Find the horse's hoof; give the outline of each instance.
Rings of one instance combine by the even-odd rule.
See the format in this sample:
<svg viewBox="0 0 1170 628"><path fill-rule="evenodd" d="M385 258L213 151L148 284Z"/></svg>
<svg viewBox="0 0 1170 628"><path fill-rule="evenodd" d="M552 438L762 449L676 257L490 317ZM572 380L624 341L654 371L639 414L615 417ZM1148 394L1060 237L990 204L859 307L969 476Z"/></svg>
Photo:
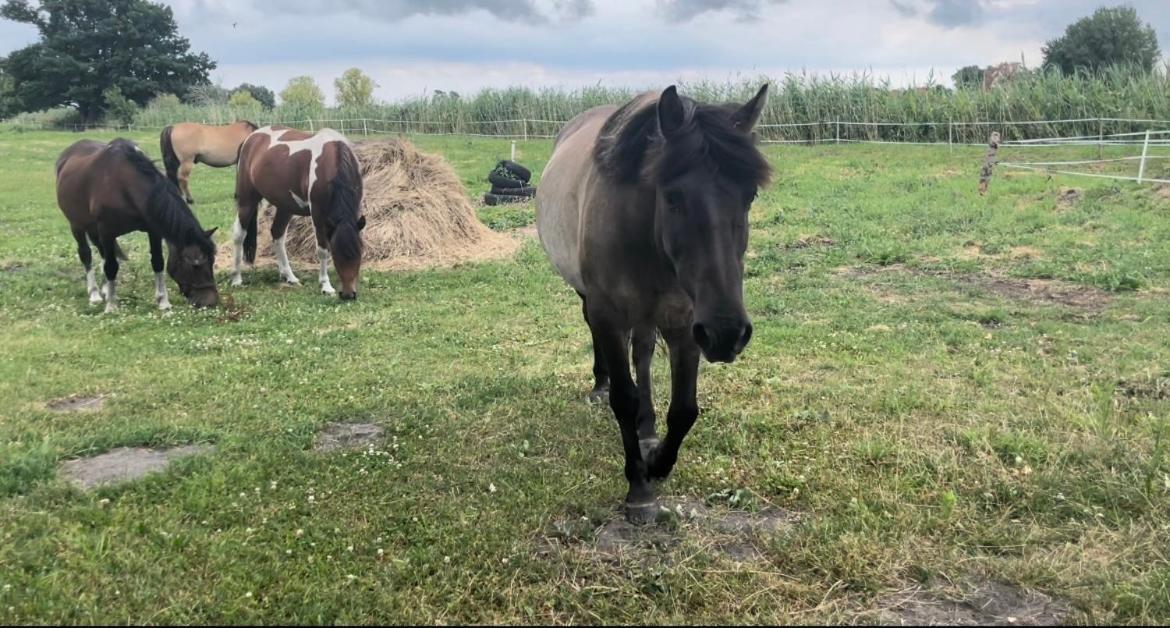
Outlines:
<svg viewBox="0 0 1170 628"><path fill-rule="evenodd" d="M112 314L118 312L118 306L108 303L107 304L104 311L107 314Z"/></svg>
<svg viewBox="0 0 1170 628"><path fill-rule="evenodd" d="M647 462L648 465L651 460L653 454L660 444L660 440L656 437L651 437L638 440L641 452L642 460Z"/></svg>
<svg viewBox="0 0 1170 628"><path fill-rule="evenodd" d="M240 287L244 284L241 278L233 278L230 283L231 287Z"/></svg>
<svg viewBox="0 0 1170 628"><path fill-rule="evenodd" d="M649 525L655 523L661 508L655 498L650 501L637 503L626 503L626 518L629 523L633 525Z"/></svg>
<svg viewBox="0 0 1170 628"><path fill-rule="evenodd" d="M587 396L586 400L589 405L596 405L608 403L609 395L609 388L598 388L591 391Z"/></svg>
<svg viewBox="0 0 1170 628"><path fill-rule="evenodd" d="M101 295L95 292L89 295L89 301L90 305L97 305L103 303L104 299Z"/></svg>
<svg viewBox="0 0 1170 628"><path fill-rule="evenodd" d="M158 309L162 312L167 312L172 310L172 305L169 301L165 301L158 304Z"/></svg>

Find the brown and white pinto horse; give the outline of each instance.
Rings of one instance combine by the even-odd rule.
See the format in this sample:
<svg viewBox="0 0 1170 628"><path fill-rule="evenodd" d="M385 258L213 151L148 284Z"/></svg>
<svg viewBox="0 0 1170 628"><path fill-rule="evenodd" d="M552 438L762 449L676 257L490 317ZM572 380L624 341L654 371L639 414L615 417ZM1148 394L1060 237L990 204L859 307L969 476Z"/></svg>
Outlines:
<svg viewBox="0 0 1170 628"><path fill-rule="evenodd" d="M160 135L160 147L168 178L181 190L188 204L194 203L189 187L189 179L195 163L201 163L218 168L236 165L241 144L258 127L251 122L242 120L227 125L211 126L195 123L182 123L166 127Z"/></svg>
<svg viewBox="0 0 1170 628"><path fill-rule="evenodd" d="M287 228L293 215L310 216L314 227L320 266L319 280L323 294L336 294L327 273L331 253L341 284L340 299L347 300L356 298L363 246L360 234L366 219L361 215L362 179L359 165L348 140L332 129L322 129L314 134L277 126L261 128L250 135L241 146L236 188L237 218L233 231L235 249L232 286L242 285L241 266L243 256L249 265L254 263L257 245L257 214L260 201L265 199L277 209L271 232L278 269L283 279L292 284L300 284L289 263L285 242Z"/></svg>

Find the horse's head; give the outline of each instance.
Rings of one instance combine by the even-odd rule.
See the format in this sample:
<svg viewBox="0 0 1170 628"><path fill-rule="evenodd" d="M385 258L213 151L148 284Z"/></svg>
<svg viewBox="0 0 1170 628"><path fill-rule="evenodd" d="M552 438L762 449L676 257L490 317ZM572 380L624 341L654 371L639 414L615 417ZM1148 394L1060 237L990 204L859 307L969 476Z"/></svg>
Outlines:
<svg viewBox="0 0 1170 628"><path fill-rule="evenodd" d="M215 248L211 237L216 228L201 233L203 237L182 245L168 243L169 251L167 266L168 273L178 286L182 294L194 307L214 307L220 302L214 276L214 264Z"/></svg>
<svg viewBox="0 0 1170 628"><path fill-rule="evenodd" d="M694 303L693 336L705 357L712 362L733 362L751 340L752 326L743 301L743 270L749 230L748 213L759 188L767 183L771 169L754 144L752 132L766 103L767 87L766 83L751 100L742 106L705 106L680 97L673 86L663 92L656 105L661 144L646 166L657 188L655 227L658 244L673 267L682 288Z"/></svg>
<svg viewBox="0 0 1170 628"><path fill-rule="evenodd" d="M336 226L330 225L329 239L330 249L341 284L341 288L338 294L342 300L356 300L362 257L363 246L361 238L361 232L366 223L365 217L361 216L355 221L346 221Z"/></svg>

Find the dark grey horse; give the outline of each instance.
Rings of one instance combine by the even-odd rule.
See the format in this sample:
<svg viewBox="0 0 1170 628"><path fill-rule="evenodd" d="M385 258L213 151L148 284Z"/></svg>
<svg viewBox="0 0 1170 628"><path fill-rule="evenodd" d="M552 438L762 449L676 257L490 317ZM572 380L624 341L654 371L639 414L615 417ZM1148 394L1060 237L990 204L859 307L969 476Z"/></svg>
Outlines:
<svg viewBox="0 0 1170 628"><path fill-rule="evenodd" d="M673 85L660 94L646 93L621 106L596 107L574 118L561 131L537 193L537 223L540 240L557 271L581 296L595 351L596 397L609 387L609 401L621 430L629 492L626 499L627 517L636 522L652 521L659 509L650 481L667 477L676 463L680 445L697 417L696 383L700 354L713 362L733 362L749 342L753 331L743 303L743 262L748 240L748 212L759 188L768 183L771 168L755 145L753 131L766 101L766 85L745 105L704 105L679 96ZM666 438L658 440L650 394L650 365L657 331L669 347L672 385ZM637 386L629 374L631 341L638 372Z"/></svg>

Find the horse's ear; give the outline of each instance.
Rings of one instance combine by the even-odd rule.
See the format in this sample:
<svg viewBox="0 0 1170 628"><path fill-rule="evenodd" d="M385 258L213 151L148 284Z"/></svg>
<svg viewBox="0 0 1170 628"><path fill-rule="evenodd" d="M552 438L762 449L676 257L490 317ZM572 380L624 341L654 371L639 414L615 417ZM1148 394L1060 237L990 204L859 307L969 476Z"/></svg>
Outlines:
<svg viewBox="0 0 1170 628"><path fill-rule="evenodd" d="M363 214L358 220L356 224L359 232L365 228L366 224L366 218Z"/></svg>
<svg viewBox="0 0 1170 628"><path fill-rule="evenodd" d="M686 120L686 114L684 105L677 92L676 86L671 85L661 95L657 104L657 111L660 131L665 138L669 138L677 134L684 127Z"/></svg>
<svg viewBox="0 0 1170 628"><path fill-rule="evenodd" d="M213 227L212 229L205 231L205 235L209 238L211 238L213 234L217 231L218 227Z"/></svg>
<svg viewBox="0 0 1170 628"><path fill-rule="evenodd" d="M765 83L753 98L739 109L733 116L732 120L735 127L750 133L758 122L760 118L767 101L767 95L769 84Z"/></svg>

